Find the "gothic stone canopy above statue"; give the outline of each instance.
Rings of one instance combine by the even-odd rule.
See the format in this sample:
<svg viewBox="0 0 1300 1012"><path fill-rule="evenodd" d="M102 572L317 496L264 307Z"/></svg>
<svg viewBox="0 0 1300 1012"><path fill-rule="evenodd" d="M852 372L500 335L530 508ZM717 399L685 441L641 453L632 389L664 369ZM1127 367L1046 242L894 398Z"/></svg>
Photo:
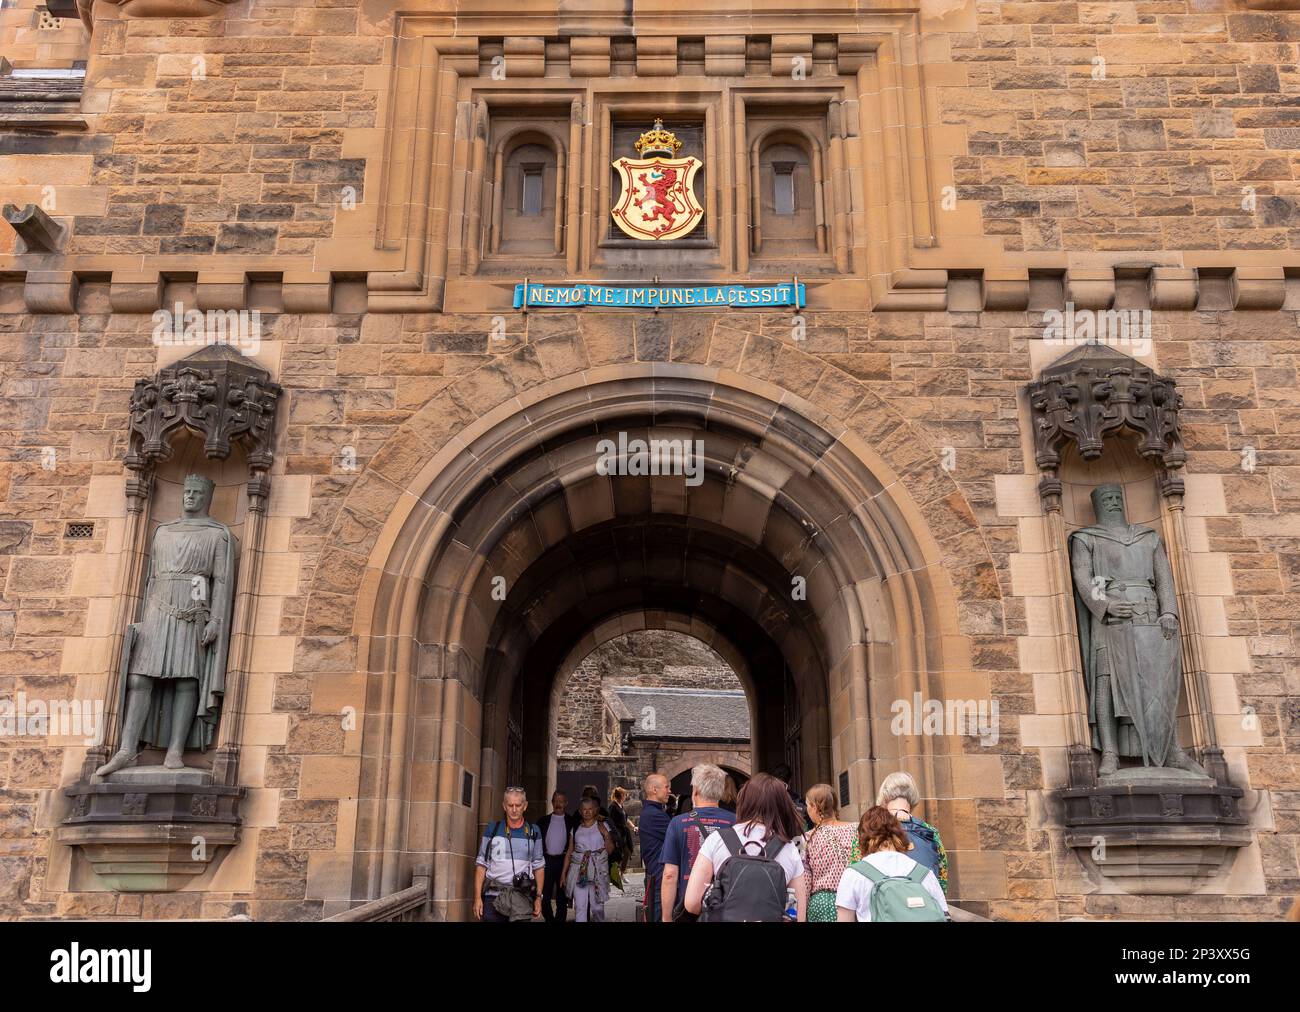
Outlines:
<svg viewBox="0 0 1300 1012"><path fill-rule="evenodd" d="M282 388L270 380L270 374L227 345L212 345L160 370L153 378L137 380L130 402L129 446L124 465L135 474L128 482L128 497L132 511L139 511L148 495L154 466L172 456L171 437L183 427L203 438L206 457L224 461L236 443L245 450L250 475L248 484L249 510L260 511L268 494L276 409Z"/></svg>
<svg viewBox="0 0 1300 1012"><path fill-rule="evenodd" d="M1168 474L1182 468L1186 460L1179 427L1179 410L1183 401L1172 379L1158 375L1150 367L1104 344L1087 344L1073 350L1042 371L1040 379L1028 385L1037 465L1044 475L1039 487L1042 497L1059 496L1061 486L1057 475L1063 449L1073 442L1084 461L1101 457L1105 438L1127 431L1138 435L1137 451L1165 471L1163 489L1166 496L1182 492L1182 481Z"/></svg>

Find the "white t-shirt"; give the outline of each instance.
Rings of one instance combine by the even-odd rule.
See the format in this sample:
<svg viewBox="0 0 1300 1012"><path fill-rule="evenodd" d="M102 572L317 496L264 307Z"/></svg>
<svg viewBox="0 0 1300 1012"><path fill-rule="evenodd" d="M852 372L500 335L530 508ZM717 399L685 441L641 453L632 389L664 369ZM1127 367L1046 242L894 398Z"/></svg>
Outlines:
<svg viewBox="0 0 1300 1012"><path fill-rule="evenodd" d="M721 836L721 831L714 831L704 842L699 852L699 856L709 860L716 874L722 863L729 859L731 854ZM794 843L786 843L777 854L777 862L784 870L787 885L804 873L803 861ZM742 846L751 840L762 846L765 830L759 823L743 823L734 826ZM746 847L744 853L757 854L757 847Z"/></svg>
<svg viewBox="0 0 1300 1012"><path fill-rule="evenodd" d="M565 852L567 845L568 831L565 816L552 814L548 827L545 839L545 854L552 856L562 856Z"/></svg>
<svg viewBox="0 0 1300 1012"><path fill-rule="evenodd" d="M854 910L859 922L870 922L870 901L874 883L864 875L850 867L842 873L836 895L836 906ZM918 863L905 854L894 851L879 851L863 859L884 874L890 876L904 876L909 874ZM928 871L921 884L934 898L945 913L948 909L942 889L933 871Z"/></svg>

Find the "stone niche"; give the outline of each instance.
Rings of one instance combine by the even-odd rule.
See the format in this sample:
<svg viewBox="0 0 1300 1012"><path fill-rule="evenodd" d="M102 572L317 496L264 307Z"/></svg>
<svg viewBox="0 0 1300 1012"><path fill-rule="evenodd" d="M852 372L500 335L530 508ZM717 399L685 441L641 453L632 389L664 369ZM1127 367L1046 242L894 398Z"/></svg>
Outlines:
<svg viewBox="0 0 1300 1012"><path fill-rule="evenodd" d="M124 555L131 562L121 568L113 654L117 664L109 671L106 707L109 739L88 751L78 783L64 789L72 805L58 832L58 842L78 849L100 880L114 891L176 891L205 872L240 839L240 804L247 790L238 784L240 725L270 481L277 404L282 391L265 370L227 345L208 346L136 383L129 406L127 513ZM186 767L175 771L155 764L129 766L102 778L94 773L113 751L121 720L121 681L127 660L127 627L139 619L150 545L157 524L178 515L184 475L198 470L215 482L210 514L228 527L239 546L234 577L234 603L220 720L211 749L186 753ZM143 748L140 760L162 761Z"/></svg>
<svg viewBox="0 0 1300 1012"><path fill-rule="evenodd" d="M1227 768L1217 742L1200 637L1183 510L1185 452L1181 441L1179 412L1183 401L1172 379L1157 374L1150 366L1104 344L1085 344L1065 353L1027 387L1039 488L1056 575L1055 624L1062 639L1069 776L1067 788L1044 793L1043 824L1079 859L1082 892L1177 894L1212 890L1227 877L1237 850L1253 842L1248 820L1239 809L1245 792L1228 781ZM1201 777L1166 768L1131 766L1099 779L1091 733L1069 558L1069 533L1094 522L1089 492L1107 482L1124 488L1129 522L1155 529L1162 536L1174 575L1182 639L1182 682L1178 720L1180 740L1210 775Z"/></svg>

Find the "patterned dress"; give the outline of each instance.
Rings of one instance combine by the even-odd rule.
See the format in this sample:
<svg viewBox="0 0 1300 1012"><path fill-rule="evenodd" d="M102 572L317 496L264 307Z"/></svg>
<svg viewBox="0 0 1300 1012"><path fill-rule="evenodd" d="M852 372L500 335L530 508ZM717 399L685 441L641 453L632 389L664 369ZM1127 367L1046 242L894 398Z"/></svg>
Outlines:
<svg viewBox="0 0 1300 1012"><path fill-rule="evenodd" d="M811 922L832 922L837 920L835 898L840 878L850 863L850 855L856 846L857 830L852 823L823 823L814 828L806 837L807 844L803 855L809 893L807 919Z"/></svg>

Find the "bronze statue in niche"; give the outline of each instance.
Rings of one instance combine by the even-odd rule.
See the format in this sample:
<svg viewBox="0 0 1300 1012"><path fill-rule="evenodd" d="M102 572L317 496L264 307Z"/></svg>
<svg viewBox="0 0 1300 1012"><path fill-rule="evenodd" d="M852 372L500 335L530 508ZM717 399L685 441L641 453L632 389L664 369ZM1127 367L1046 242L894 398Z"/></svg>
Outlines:
<svg viewBox="0 0 1300 1012"><path fill-rule="evenodd" d="M225 686L225 671L230 635L235 574L236 541L228 527L208 515L214 489L212 481L192 474L184 482L182 518L160 525L153 539L141 621L129 627L123 650L124 714L119 751L95 773L104 777L135 762L141 744L166 749L164 769L182 770L184 749L206 750L215 740Z"/></svg>
<svg viewBox="0 0 1300 1012"><path fill-rule="evenodd" d="M1183 775L1206 776L1205 770L1181 749L1177 737L1177 710L1182 679L1180 625L1172 572L1161 536L1153 529L1127 523L1123 489L1117 484L1099 486L1091 495L1097 522L1072 534L1069 544L1093 747L1102 753L1097 775L1103 779L1119 776L1119 757L1140 758L1146 773L1153 767L1182 771Z"/></svg>

